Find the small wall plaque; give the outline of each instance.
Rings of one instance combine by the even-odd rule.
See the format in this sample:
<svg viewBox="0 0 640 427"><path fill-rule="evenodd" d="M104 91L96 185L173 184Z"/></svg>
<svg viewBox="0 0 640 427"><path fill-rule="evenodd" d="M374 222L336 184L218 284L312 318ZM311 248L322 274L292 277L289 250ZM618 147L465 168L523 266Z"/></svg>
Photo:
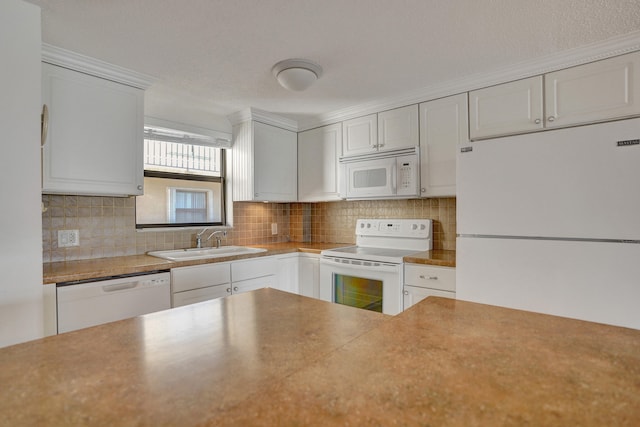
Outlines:
<svg viewBox="0 0 640 427"><path fill-rule="evenodd" d="M627 140L617 141L617 146L619 147L636 145L640 145L640 139L635 139L631 140Z"/></svg>

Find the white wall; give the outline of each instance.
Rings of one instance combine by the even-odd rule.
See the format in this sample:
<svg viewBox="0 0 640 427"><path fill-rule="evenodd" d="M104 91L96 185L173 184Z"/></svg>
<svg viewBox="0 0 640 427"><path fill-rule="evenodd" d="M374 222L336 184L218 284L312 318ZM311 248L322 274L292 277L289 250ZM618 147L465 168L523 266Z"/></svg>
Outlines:
<svg viewBox="0 0 640 427"><path fill-rule="evenodd" d="M0 216L0 347L41 337L43 333L42 280L42 229L40 203L40 142L41 54L40 8L19 0L1 0L0 8L0 55L2 62L0 69L0 119L2 164L0 168L0 199L2 203Z"/></svg>

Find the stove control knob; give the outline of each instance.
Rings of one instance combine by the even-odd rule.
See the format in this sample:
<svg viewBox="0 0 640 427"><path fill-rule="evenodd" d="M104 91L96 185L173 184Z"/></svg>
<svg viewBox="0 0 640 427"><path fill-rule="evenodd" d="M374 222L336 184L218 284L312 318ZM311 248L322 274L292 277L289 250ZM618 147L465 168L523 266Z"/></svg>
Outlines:
<svg viewBox="0 0 640 427"><path fill-rule="evenodd" d="M367 228L371 228L371 223L367 223Z"/></svg>
<svg viewBox="0 0 640 427"><path fill-rule="evenodd" d="M421 224L420 227L421 230L425 230L426 229L426 225L425 224Z"/></svg>
<svg viewBox="0 0 640 427"><path fill-rule="evenodd" d="M417 230L418 226L417 224L412 224L411 229L413 230Z"/></svg>
<svg viewBox="0 0 640 427"><path fill-rule="evenodd" d="M365 224L364 223L360 223L360 228L364 228L365 226Z"/></svg>

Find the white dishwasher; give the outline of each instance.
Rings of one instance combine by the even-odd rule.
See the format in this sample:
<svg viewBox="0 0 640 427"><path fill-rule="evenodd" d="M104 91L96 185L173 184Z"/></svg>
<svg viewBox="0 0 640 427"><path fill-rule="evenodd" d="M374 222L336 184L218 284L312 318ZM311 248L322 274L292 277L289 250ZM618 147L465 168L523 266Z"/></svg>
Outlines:
<svg viewBox="0 0 640 427"><path fill-rule="evenodd" d="M57 285L57 313L58 333L62 333L145 314L170 308L170 272L156 272L122 276L114 278L62 283Z"/></svg>

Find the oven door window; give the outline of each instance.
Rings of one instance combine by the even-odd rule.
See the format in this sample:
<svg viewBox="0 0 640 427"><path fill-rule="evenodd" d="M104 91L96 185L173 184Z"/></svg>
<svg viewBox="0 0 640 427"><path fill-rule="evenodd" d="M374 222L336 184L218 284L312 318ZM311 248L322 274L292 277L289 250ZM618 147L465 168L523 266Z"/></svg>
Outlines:
<svg viewBox="0 0 640 427"><path fill-rule="evenodd" d="M369 310L382 313L383 305L383 281L340 274L334 274L334 300L336 303Z"/></svg>

